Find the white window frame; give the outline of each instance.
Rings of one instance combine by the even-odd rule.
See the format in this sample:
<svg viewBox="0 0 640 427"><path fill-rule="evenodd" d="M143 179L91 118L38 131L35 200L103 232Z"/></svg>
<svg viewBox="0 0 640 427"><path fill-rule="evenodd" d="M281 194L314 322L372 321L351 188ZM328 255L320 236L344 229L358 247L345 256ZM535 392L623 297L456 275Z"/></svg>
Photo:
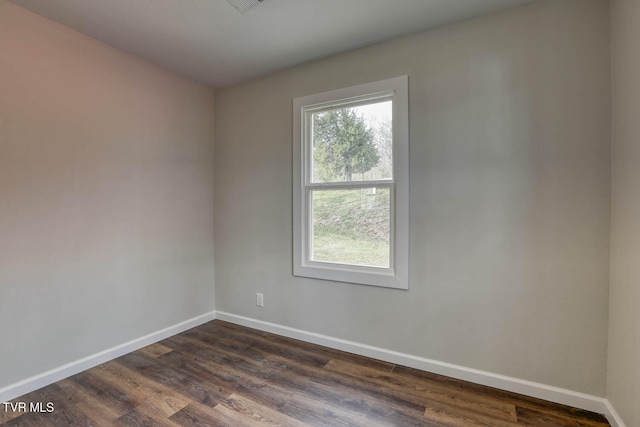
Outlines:
<svg viewBox="0 0 640 427"><path fill-rule="evenodd" d="M409 258L409 139L408 116L408 76L401 76L383 80L302 97L293 100L293 273L296 276L400 289L408 289ZM337 183L311 183L311 141L310 116L315 111L322 111L332 107L363 105L374 99L392 100L393 154L393 175L390 180L341 182ZM310 260L311 249L310 238L312 230L310 196L312 190L343 188L347 189L368 188L372 186L390 189L390 247L390 268L385 268L340 264Z"/></svg>

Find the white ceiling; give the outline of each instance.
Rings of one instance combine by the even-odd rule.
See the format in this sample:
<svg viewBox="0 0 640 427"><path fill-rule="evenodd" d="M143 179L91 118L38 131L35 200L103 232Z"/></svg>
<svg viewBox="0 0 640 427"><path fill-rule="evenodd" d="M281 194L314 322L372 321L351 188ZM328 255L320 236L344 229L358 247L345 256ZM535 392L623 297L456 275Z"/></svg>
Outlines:
<svg viewBox="0 0 640 427"><path fill-rule="evenodd" d="M268 0L243 16L224 0L9 0L39 14L113 46L131 53L190 78L214 87L226 86L277 70L345 51L498 10L522 5L536 0Z"/></svg>

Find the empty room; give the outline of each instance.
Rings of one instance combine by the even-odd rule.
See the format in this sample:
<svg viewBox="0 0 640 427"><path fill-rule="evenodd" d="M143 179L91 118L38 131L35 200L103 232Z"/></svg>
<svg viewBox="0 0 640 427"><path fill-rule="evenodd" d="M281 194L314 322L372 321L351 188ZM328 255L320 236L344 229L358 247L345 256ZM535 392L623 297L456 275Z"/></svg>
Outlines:
<svg viewBox="0 0 640 427"><path fill-rule="evenodd" d="M0 426L7 426L583 426L640 427L640 0L0 0Z"/></svg>

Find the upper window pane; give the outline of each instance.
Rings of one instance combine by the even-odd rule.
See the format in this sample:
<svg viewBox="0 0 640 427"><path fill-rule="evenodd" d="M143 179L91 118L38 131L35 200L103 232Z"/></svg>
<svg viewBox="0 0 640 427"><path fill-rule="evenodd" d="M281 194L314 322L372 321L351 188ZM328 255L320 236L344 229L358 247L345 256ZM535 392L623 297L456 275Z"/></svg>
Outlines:
<svg viewBox="0 0 640 427"><path fill-rule="evenodd" d="M388 99L374 101L361 105L311 112L312 132L312 154L311 159L312 167L311 182L339 182L377 180L390 180L393 175L393 157L392 101Z"/></svg>

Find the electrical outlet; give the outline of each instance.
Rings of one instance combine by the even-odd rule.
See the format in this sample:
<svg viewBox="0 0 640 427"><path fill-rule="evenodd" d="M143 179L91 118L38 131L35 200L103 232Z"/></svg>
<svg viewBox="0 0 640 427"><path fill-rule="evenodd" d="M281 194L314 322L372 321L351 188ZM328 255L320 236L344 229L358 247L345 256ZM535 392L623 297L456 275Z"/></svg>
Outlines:
<svg viewBox="0 0 640 427"><path fill-rule="evenodd" d="M256 305L260 307L263 307L264 302L263 301L263 294L261 293L257 293L256 296Z"/></svg>

